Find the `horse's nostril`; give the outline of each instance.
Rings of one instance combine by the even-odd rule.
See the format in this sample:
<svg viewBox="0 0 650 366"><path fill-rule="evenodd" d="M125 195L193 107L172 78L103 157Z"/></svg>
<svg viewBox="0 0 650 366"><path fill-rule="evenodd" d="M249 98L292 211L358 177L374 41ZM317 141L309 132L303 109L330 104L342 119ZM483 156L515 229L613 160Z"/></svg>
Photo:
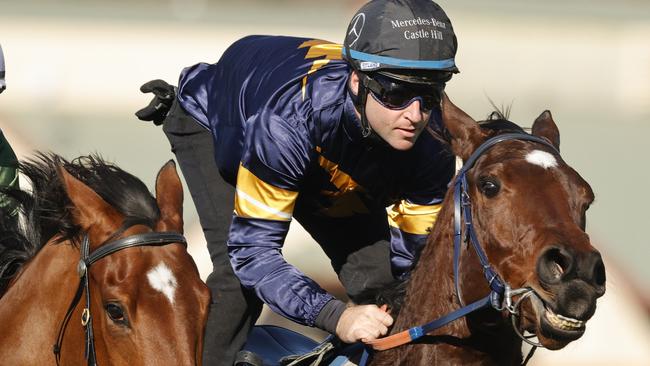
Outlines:
<svg viewBox="0 0 650 366"><path fill-rule="evenodd" d="M560 282L566 273L570 271L572 263L572 259L569 254L557 247L553 247L544 252L540 259L538 269L538 274L543 281L549 283L555 283Z"/></svg>
<svg viewBox="0 0 650 366"><path fill-rule="evenodd" d="M551 270L553 277L560 279L562 275L564 273L564 269L561 264L557 263L558 262L553 262L551 265Z"/></svg>
<svg viewBox="0 0 650 366"><path fill-rule="evenodd" d="M547 256L548 264L552 267L552 272L555 278L559 279L568 271L570 264L570 259L567 254L563 253L559 248L553 248L547 252Z"/></svg>
<svg viewBox="0 0 650 366"><path fill-rule="evenodd" d="M605 286L606 278L605 268L603 263L600 259L596 264L594 268L593 278L594 280L595 285L599 287L603 287Z"/></svg>

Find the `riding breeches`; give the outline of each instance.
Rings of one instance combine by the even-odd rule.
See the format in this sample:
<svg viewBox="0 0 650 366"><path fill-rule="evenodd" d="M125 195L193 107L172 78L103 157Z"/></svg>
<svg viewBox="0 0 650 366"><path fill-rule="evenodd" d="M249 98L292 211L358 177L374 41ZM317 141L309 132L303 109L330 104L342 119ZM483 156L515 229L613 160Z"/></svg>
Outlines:
<svg viewBox="0 0 650 366"><path fill-rule="evenodd" d="M182 171L199 216L213 265L213 271L208 277L206 283L212 292L212 299L205 331L203 354L203 365L210 366L217 365L232 366L236 355L244 344L248 333L261 313L262 304L253 292L242 288L230 265L226 245L229 226L232 218L234 199L234 188L222 180L214 162L213 145L211 134L192 119L175 100L163 124L163 128Z"/></svg>

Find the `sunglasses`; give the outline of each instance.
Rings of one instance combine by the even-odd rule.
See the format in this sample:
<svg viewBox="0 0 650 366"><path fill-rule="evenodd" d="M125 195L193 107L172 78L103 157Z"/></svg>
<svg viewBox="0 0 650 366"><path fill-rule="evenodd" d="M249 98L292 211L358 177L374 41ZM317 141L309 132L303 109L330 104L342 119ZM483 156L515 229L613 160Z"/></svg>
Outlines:
<svg viewBox="0 0 650 366"><path fill-rule="evenodd" d="M445 86L444 82L440 83L422 84L411 83L394 79L378 74L371 75L363 74L362 81L375 100L388 109L399 110L406 108L416 100L420 102L421 111L430 111L440 105L441 96Z"/></svg>

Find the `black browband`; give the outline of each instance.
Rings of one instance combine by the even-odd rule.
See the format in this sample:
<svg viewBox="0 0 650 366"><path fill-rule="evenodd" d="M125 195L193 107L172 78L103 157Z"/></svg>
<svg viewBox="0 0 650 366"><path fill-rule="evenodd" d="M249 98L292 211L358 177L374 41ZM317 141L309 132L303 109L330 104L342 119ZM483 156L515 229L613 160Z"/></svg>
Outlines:
<svg viewBox="0 0 650 366"><path fill-rule="evenodd" d="M59 365L61 347L66 327L74 310L79 302L85 289L86 299L86 306L83 311L81 321L82 325L85 329L86 337L84 354L89 366L97 366L92 321L90 310L90 296L88 271L91 265L100 259L123 249L141 246L160 246L173 243L180 243L186 245L186 239L182 234L173 232L149 232L151 233L136 234L109 242L101 246L93 252L89 253L90 244L88 234L85 234L80 249L80 260L77 267L77 270L80 277L80 281L75 295L60 326L56 342L53 348L57 365Z"/></svg>

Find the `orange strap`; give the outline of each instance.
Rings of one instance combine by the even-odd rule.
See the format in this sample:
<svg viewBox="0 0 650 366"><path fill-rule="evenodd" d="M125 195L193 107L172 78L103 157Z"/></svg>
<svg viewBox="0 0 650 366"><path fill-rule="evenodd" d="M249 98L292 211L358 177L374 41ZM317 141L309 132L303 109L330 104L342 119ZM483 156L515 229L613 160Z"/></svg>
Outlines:
<svg viewBox="0 0 650 366"><path fill-rule="evenodd" d="M383 338L372 340L364 343L370 346L377 351L382 351L394 348L408 343L412 341L411 334L410 336L409 329L396 334Z"/></svg>

